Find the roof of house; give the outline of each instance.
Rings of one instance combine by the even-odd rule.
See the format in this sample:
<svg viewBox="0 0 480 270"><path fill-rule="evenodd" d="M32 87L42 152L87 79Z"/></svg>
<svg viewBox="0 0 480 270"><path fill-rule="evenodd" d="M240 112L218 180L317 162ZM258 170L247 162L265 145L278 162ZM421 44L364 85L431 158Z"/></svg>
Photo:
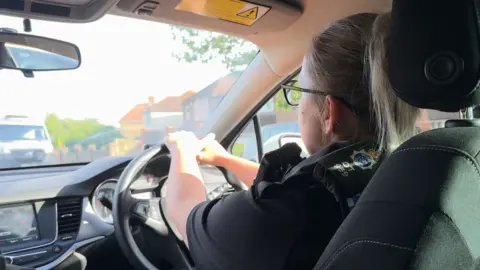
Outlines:
<svg viewBox="0 0 480 270"><path fill-rule="evenodd" d="M183 101L191 101L194 99L202 97L214 97L214 96L226 94L242 73L241 71L235 71L225 76L220 78L200 91L186 99Z"/></svg>
<svg viewBox="0 0 480 270"><path fill-rule="evenodd" d="M144 121L143 120L144 115L144 111L147 107L147 104L143 103L145 104L138 104L136 105L120 119L119 123L134 122Z"/></svg>
<svg viewBox="0 0 480 270"><path fill-rule="evenodd" d="M142 122L144 118L144 113L150 103L151 105L150 110L156 112L182 112L183 110L181 103L186 99L196 94L196 92L192 91L188 91L179 96L170 96L154 104L154 97L148 97L148 103L138 104L134 106L131 110L120 119L119 123L136 122Z"/></svg>
<svg viewBox="0 0 480 270"><path fill-rule="evenodd" d="M227 93L228 91L242 73L241 71L237 71L220 78L200 91L198 92L188 91L179 96L170 96L158 102L151 105L150 110L154 112L179 112L183 111L182 104L185 100L190 100L201 97L213 97ZM120 123L129 122L135 122L142 121L144 116L144 110L148 108L148 104L137 104L134 108L129 111L126 115L121 118ZM153 103L153 99L149 96L149 102Z"/></svg>
<svg viewBox="0 0 480 270"><path fill-rule="evenodd" d="M184 93L180 96L182 99L182 100L186 99L196 94L196 92L194 91L188 91Z"/></svg>
<svg viewBox="0 0 480 270"><path fill-rule="evenodd" d="M170 96L154 104L150 107L150 110L154 112L179 112L183 111L183 109L181 105L184 100L196 94L196 92L192 91L188 91L179 96Z"/></svg>
<svg viewBox="0 0 480 270"><path fill-rule="evenodd" d="M225 94L232 86L237 80L238 78L242 73L237 71L229 74L223 77L216 81L216 84L213 90L213 96L215 96L219 94Z"/></svg>

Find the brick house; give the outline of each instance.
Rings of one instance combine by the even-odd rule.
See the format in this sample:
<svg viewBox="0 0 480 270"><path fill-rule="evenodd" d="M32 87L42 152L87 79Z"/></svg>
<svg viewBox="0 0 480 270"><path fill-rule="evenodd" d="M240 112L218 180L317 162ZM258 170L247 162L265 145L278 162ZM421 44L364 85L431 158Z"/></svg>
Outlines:
<svg viewBox="0 0 480 270"><path fill-rule="evenodd" d="M155 102L154 97L148 97L148 102L135 105L132 109L125 114L119 121L121 132L124 138L129 139L140 139L146 130L163 130L166 124L180 127L183 123L183 109L181 105L183 100L195 94L193 91L189 91L179 96L169 96L156 103Z"/></svg>
<svg viewBox="0 0 480 270"><path fill-rule="evenodd" d="M226 94L243 72L237 71L222 77L195 94L186 99L182 103L184 118L184 124L183 128L190 130L202 125L203 123L216 108ZM296 118L296 111L286 112L281 111L274 108L274 101L270 99L269 104L263 107L261 111L259 111L259 115L262 125L264 125L278 122L278 120L289 121L295 116Z"/></svg>
<svg viewBox="0 0 480 270"><path fill-rule="evenodd" d="M241 74L241 72L234 72L223 77L217 80L200 91L184 100L181 105L184 117L184 124L182 128L187 130L191 130L203 124L203 123L218 105L220 103L224 96Z"/></svg>
<svg viewBox="0 0 480 270"><path fill-rule="evenodd" d="M168 125L177 128L181 128L183 124L184 117L184 113L182 105L183 101L196 94L194 91L188 91L179 96L170 96L165 98L157 103L150 104L144 109L145 128L149 130L163 130L166 125Z"/></svg>
<svg viewBox="0 0 480 270"><path fill-rule="evenodd" d="M136 105L131 109L119 120L120 128L123 137L127 139L134 139L140 135L144 127L144 111L147 107L148 103L142 103ZM151 97L151 101L153 102L153 97Z"/></svg>

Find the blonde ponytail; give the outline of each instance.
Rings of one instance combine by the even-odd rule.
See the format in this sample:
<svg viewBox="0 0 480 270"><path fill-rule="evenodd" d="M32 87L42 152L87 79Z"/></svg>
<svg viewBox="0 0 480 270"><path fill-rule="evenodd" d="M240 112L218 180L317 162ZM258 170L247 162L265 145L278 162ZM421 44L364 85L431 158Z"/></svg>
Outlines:
<svg viewBox="0 0 480 270"><path fill-rule="evenodd" d="M390 12L377 16L372 26L372 32L368 43L366 57L368 57L366 62L369 63L370 83L372 113L372 117L376 122L376 137L380 150L389 153L409 138L416 134L415 123L419 116L420 110L404 102L396 96L389 81L388 72L387 50L390 28Z"/></svg>

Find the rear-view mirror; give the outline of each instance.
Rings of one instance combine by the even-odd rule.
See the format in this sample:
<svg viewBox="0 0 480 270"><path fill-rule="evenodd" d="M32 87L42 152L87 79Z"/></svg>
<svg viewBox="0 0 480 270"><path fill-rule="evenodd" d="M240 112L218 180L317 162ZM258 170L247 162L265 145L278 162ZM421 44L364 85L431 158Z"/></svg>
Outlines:
<svg viewBox="0 0 480 270"><path fill-rule="evenodd" d="M78 68L81 62L81 58L79 48L74 44L44 37L18 33L0 32L0 68L28 71L43 71L70 70Z"/></svg>

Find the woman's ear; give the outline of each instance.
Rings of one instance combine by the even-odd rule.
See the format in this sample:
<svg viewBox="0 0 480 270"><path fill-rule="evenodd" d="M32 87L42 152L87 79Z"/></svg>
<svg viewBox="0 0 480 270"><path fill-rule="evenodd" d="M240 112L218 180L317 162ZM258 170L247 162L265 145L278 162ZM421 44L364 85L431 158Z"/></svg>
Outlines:
<svg viewBox="0 0 480 270"><path fill-rule="evenodd" d="M329 112L329 125L324 128L332 135L334 135L338 138L344 140L350 138L352 134L358 131L358 122L351 109L338 99L332 96L327 96Z"/></svg>
<svg viewBox="0 0 480 270"><path fill-rule="evenodd" d="M328 95L325 99L325 107L326 109L323 118L325 125L324 130L326 134L331 135L335 134L339 132L339 127L342 121L342 116L344 113L345 106L337 99L332 96Z"/></svg>

